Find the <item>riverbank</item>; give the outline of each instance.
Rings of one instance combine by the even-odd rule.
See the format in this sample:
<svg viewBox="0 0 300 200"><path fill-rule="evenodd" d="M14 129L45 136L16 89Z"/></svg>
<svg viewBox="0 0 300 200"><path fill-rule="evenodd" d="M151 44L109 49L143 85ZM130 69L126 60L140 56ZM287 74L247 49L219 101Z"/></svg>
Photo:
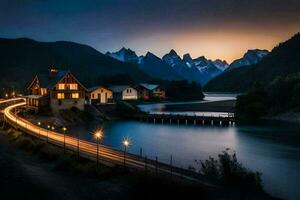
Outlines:
<svg viewBox="0 0 300 200"><path fill-rule="evenodd" d="M288 112L281 114L273 116L271 116L263 117L263 120L276 121L283 122L298 123L299 125L300 121L300 114L299 112L295 112L291 111L289 112Z"/></svg>
<svg viewBox="0 0 300 200"><path fill-rule="evenodd" d="M201 199L239 199L244 196L247 199L273 199L267 195L262 193L255 194L246 190L238 190L235 188L212 187L182 180L172 179L161 176L157 177L150 174L129 172L121 169L101 166L99 171L95 170L95 164L85 159L78 160L70 154L64 155L61 149L18 132L11 130L9 132L1 130L0 133L0 184L3 196L10 196L10 199L24 198L31 199L37 199L43 197L43 199L150 199L167 198L178 199L187 198L186 194L199 197ZM42 155L40 149L44 149ZM18 189L17 193L14 191ZM38 152L36 148L39 148Z"/></svg>

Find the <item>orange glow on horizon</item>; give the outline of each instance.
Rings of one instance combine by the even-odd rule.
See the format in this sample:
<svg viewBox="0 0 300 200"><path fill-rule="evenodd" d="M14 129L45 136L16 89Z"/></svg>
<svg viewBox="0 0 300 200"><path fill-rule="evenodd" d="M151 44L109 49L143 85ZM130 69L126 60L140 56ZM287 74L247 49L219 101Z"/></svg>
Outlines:
<svg viewBox="0 0 300 200"><path fill-rule="evenodd" d="M132 49L136 50L138 54L142 54L145 55L147 51L149 51L160 57L167 53L172 49L174 49L180 57L189 52L192 58L196 58L202 56L213 60L218 59L225 60L230 64L233 60L241 58L249 49L265 49L270 51L280 43L286 41L299 31L300 24L299 27L294 27L289 30L284 32L280 31L276 31L270 32L267 28L264 30L249 30L239 29L231 27L227 27L227 29L218 28L212 29L208 27L206 31L200 30L195 30L187 29L180 32L170 32L162 34L152 34L142 38L137 38L133 41L131 41L127 45Z"/></svg>
<svg viewBox="0 0 300 200"><path fill-rule="evenodd" d="M186 35L185 34L180 36L173 41L174 48L177 52L181 56L188 52L194 58L201 56L205 56L206 58L214 60L217 59L225 60L229 63L236 59L240 58L250 49L266 49L270 51L274 47L278 44L279 38L261 35L244 34L234 33L227 33L218 32L214 33L201 34L193 33Z"/></svg>

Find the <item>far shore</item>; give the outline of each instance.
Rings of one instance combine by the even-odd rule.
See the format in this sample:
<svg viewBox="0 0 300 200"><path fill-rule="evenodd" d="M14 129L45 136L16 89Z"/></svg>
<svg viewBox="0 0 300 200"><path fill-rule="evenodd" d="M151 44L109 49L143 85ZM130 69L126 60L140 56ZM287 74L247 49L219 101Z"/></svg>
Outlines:
<svg viewBox="0 0 300 200"><path fill-rule="evenodd" d="M269 116L262 118L265 120L274 121L278 121L294 123L300 123L300 114L295 112L294 112L291 111L283 114L273 116Z"/></svg>
<svg viewBox="0 0 300 200"><path fill-rule="evenodd" d="M200 111L207 112L234 112L235 110L235 108L236 100L222 100L224 101L205 102L198 103L192 104L186 104L170 105L166 105L164 112L165 111L189 111L202 112Z"/></svg>

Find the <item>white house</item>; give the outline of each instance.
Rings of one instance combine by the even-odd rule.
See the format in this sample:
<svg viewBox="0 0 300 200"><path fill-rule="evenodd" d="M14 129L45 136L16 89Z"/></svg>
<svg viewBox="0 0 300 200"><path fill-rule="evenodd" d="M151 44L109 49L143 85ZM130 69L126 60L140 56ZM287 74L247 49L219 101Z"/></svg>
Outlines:
<svg viewBox="0 0 300 200"><path fill-rule="evenodd" d="M113 99L113 94L112 90L109 89L105 87L101 86L97 86L88 89L90 102L91 103L101 104L112 103Z"/></svg>
<svg viewBox="0 0 300 200"><path fill-rule="evenodd" d="M113 86L109 88L113 93L113 99L116 100L134 100L138 99L138 93L136 89L130 86L126 85L120 85L116 86Z"/></svg>

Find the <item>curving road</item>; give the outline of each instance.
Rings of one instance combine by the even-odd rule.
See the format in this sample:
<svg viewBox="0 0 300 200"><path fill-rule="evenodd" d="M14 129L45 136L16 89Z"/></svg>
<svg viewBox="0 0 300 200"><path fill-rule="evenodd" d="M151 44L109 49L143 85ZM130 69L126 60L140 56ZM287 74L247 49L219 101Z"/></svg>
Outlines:
<svg viewBox="0 0 300 200"><path fill-rule="evenodd" d="M64 139L64 134L54 131L43 128L30 122L29 121L14 114L13 110L18 107L23 107L26 103L22 102L20 103L16 103L8 106L3 111L5 120L10 124L27 133L45 140L56 145L63 147L65 142L66 149L74 151L78 151L78 143L80 155L88 158L93 160L97 160L97 144L83 140L79 140L76 138L66 135ZM157 162L157 161L146 159L142 157L126 153L126 167L142 170L149 170L161 173L165 173L170 174L177 176L184 177L191 180L195 180L195 173L191 177L191 172L187 170L170 166L166 164ZM119 150L114 149L103 145L99 145L99 149L98 153L101 162L105 162L107 164L113 164L124 165L124 152ZM25 100L22 98L14 98L16 99L4 100L0 100L0 104L20 100Z"/></svg>

